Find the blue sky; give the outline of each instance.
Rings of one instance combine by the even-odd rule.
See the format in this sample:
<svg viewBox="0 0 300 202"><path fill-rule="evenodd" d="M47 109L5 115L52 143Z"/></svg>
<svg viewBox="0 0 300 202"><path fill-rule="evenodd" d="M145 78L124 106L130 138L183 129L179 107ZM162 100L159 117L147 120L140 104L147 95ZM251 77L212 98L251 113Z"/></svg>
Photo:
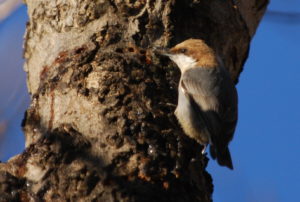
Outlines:
<svg viewBox="0 0 300 202"><path fill-rule="evenodd" d="M298 104L300 104L300 39L300 0L291 0L287 1L273 0L269 6L270 13L265 16L258 29L251 45L250 54L237 86L239 93L239 120L235 137L230 146L235 170L231 171L226 168L218 166L214 160L209 162L208 170L212 175L215 187L214 202L299 202L300 178L300 110ZM5 137L0 138L0 160L4 161L23 150L24 144L24 139L20 126L23 114L28 104L28 98L26 94L25 74L22 68L22 43L26 20L26 9L22 7L11 16L0 23L0 125L8 123ZM277 15L278 12L294 13L287 15Z"/></svg>
<svg viewBox="0 0 300 202"><path fill-rule="evenodd" d="M21 130L20 124L29 102L29 97L27 93L26 82L26 76L23 70L23 61L22 57L23 37L27 18L26 9L24 6L20 8L4 21L0 21L0 126L6 126L6 132L4 137L0 134L0 160L5 161L10 157L22 151L24 147L24 136Z"/></svg>
<svg viewBox="0 0 300 202"><path fill-rule="evenodd" d="M239 120L235 137L231 145L231 151L235 170L231 171L220 167L211 161L208 169L213 176L215 187L214 200L217 202L299 202L300 178L300 108L297 104L300 104L300 39L300 1L279 1L273 0L267 9L271 11L278 11L299 14L285 16L273 15L274 12L267 13L260 25L252 41L249 57L244 68L237 86L239 94Z"/></svg>

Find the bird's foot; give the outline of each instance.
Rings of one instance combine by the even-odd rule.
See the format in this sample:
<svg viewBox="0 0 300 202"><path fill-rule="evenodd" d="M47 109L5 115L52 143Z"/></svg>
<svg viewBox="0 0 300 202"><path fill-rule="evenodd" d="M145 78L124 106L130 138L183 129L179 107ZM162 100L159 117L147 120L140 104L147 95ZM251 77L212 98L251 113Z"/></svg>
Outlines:
<svg viewBox="0 0 300 202"><path fill-rule="evenodd" d="M202 150L201 153L203 156L206 152L207 145L204 145Z"/></svg>

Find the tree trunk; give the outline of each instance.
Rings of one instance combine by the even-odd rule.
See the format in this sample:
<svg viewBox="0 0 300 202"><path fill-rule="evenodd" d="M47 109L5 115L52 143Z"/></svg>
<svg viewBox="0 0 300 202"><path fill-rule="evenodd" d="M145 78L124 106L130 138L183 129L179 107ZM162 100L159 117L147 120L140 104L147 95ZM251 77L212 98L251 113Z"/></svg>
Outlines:
<svg viewBox="0 0 300 202"><path fill-rule="evenodd" d="M233 1L211 0L135 0L85 0L81 1L53 0L25 0L28 7L29 21L25 38L25 70L28 76L28 87L32 100L23 122L24 131L26 138L26 148L23 153L0 165L0 201L153 201L210 201L213 190L212 179L205 170L208 160L205 156L201 155L201 146L184 135L173 114L177 101L177 87L180 74L178 69L167 59L154 54L153 47L169 47L188 38L200 38L204 40L218 52L230 72L233 80L237 81L248 53L250 40L266 8L267 1L245 0L236 5Z"/></svg>

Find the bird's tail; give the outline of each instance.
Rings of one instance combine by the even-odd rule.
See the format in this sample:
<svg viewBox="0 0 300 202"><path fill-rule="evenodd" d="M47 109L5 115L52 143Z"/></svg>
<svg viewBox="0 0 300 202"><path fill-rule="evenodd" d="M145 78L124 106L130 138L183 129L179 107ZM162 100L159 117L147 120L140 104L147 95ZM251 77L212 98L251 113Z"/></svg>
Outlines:
<svg viewBox="0 0 300 202"><path fill-rule="evenodd" d="M231 158L230 152L227 146L225 147L220 147L218 148L214 145L210 145L210 153L213 159L217 159L218 164L222 166L225 166L231 169L233 169L233 166Z"/></svg>

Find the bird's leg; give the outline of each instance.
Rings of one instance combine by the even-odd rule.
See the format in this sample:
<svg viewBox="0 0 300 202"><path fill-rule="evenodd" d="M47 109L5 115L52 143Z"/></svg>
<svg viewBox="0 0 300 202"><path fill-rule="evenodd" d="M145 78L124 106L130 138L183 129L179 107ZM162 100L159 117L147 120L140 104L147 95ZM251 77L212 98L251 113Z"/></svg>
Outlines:
<svg viewBox="0 0 300 202"><path fill-rule="evenodd" d="M206 143L203 147L202 151L201 152L202 155L205 154L206 148L207 148L207 144Z"/></svg>
<svg viewBox="0 0 300 202"><path fill-rule="evenodd" d="M174 107L174 108L178 105L171 103L166 103L164 104L170 107Z"/></svg>

